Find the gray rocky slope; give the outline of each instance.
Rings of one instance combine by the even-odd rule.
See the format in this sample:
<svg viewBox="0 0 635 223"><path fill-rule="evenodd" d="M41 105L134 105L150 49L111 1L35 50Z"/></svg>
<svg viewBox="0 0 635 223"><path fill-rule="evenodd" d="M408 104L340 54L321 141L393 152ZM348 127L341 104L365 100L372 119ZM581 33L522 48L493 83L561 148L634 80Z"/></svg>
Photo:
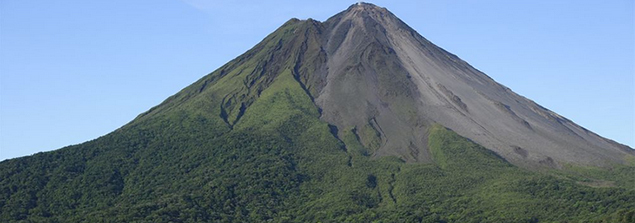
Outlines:
<svg viewBox="0 0 635 223"><path fill-rule="evenodd" d="M443 125L493 151L513 163L523 166L543 166L558 167L567 163L604 166L611 162L623 163L628 154L635 154L631 148L600 136L510 90L455 56L431 43L387 10L371 4L361 3L353 6L322 23L314 21L320 51L313 75L317 75L310 84L314 93L315 102L322 110L321 119L330 123L340 129L354 129L363 144L374 151L373 156L395 155L409 162L429 161L430 157L427 147L427 128L435 123Z"/></svg>

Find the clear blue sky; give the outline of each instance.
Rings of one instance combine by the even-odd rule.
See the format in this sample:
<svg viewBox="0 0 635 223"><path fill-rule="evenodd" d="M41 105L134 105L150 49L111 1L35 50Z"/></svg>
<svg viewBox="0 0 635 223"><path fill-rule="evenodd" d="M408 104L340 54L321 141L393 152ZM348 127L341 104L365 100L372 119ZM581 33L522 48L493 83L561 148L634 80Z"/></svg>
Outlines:
<svg viewBox="0 0 635 223"><path fill-rule="evenodd" d="M135 1L2 0L0 7L0 160L51 150L93 139L112 131L186 86L244 52L290 18L312 18L323 21L357 1L287 1L169 0ZM429 40L460 57L511 89L601 135L631 146L635 145L635 102L634 95L635 57L634 4L632 0L592 1L527 1L489 0L469 1L425 0L421 1L372 1L377 5L386 7Z"/></svg>

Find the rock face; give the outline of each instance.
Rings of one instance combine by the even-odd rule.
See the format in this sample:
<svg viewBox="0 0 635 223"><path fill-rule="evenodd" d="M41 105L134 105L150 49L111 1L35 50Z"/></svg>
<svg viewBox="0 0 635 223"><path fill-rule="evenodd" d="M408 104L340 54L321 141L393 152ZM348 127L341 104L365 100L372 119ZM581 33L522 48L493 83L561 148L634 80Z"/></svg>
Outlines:
<svg viewBox="0 0 635 223"><path fill-rule="evenodd" d="M602 137L539 105L513 92L452 54L431 43L387 10L371 4L361 3L352 6L321 24L312 20L319 44L321 63L314 71L308 71L319 77L319 82L307 84L316 86L313 97L316 103L322 110L322 119L339 128L354 128L363 144L374 152L373 156L395 155L407 161L428 161L430 157L426 147L426 132L431 123L438 123L449 128L497 153L509 161L520 165L557 167L566 162L604 166L607 161L622 162L626 153L633 154L633 149Z"/></svg>

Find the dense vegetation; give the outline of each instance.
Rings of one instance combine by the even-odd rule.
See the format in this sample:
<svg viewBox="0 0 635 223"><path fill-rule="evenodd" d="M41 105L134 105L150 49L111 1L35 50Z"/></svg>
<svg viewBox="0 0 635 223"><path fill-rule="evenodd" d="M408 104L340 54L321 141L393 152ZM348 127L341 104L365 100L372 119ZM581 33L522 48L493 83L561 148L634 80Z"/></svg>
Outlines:
<svg viewBox="0 0 635 223"><path fill-rule="evenodd" d="M0 222L329 222L635 222L635 167L619 166L609 169L570 166L563 170L530 171L513 166L493 153L439 125L433 126L429 133L429 147L434 163L405 163L397 157L371 158L372 147L363 147L355 128L338 130L319 120L319 112L305 86L298 81L298 73L287 66L280 66L279 76L257 71L264 65L252 62L249 57L274 58L255 49L186 89L124 127L98 139L58 150L0 162ZM283 41L293 24L289 24L256 48L275 48L277 42ZM241 70L226 74L224 70Z"/></svg>

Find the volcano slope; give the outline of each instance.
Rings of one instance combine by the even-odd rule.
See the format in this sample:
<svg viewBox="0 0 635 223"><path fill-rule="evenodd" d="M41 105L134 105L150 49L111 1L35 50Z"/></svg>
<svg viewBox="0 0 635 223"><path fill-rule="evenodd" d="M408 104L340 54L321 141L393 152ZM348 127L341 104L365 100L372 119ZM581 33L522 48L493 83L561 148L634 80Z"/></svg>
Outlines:
<svg viewBox="0 0 635 223"><path fill-rule="evenodd" d="M429 42L384 8L362 2L324 21L291 19L250 50L172 96L119 129L97 139L58 150L0 162L0 221L5 222L411 222L632 222L635 218L635 160L632 149L597 135L509 90L453 55Z"/></svg>

